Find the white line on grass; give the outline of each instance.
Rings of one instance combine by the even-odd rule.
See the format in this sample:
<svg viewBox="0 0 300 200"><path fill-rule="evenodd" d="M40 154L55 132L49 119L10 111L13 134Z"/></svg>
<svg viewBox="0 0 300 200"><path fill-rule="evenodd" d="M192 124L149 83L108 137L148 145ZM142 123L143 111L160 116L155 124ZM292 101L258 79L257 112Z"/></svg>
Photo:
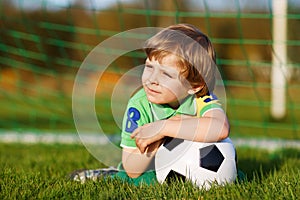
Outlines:
<svg viewBox="0 0 300 200"><path fill-rule="evenodd" d="M58 134L50 133L18 132L8 131L10 132L0 132L0 142L5 143L16 143L33 144L37 143L44 144L82 144L82 140L87 144L100 145L104 145L111 141L117 144L120 139L117 135L112 136L108 138L104 135L94 134L83 134L79 135L75 133L56 133ZM296 148L300 149L300 141L298 140L271 139L239 138L231 138L233 142L236 147L248 147L265 149L270 150L274 150L282 148Z"/></svg>

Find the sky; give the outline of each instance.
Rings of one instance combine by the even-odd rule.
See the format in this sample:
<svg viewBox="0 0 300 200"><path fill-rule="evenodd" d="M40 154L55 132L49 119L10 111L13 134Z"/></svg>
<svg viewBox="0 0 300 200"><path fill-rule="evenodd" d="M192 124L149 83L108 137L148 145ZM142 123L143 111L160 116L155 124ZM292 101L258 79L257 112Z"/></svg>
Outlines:
<svg viewBox="0 0 300 200"><path fill-rule="evenodd" d="M188 0L192 5L190 8L195 10L203 8L208 8L213 11L214 10L218 11L219 10L237 10L239 6L242 10L243 8L259 10L264 10L268 11L272 0ZM31 10L43 8L48 10L58 10L67 7L77 0L39 0L41 1L35 0L12 0L12 2L20 8ZM91 8L99 10L104 9L112 5L119 3L126 3L135 1L137 0L82 0L87 8ZM288 0L289 4L300 6L300 0Z"/></svg>

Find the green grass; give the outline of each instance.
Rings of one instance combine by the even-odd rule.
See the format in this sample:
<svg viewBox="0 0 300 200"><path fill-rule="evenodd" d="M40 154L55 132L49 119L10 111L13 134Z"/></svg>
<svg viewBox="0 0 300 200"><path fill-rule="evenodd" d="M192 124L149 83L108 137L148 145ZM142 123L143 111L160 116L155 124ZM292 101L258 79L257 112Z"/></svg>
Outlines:
<svg viewBox="0 0 300 200"><path fill-rule="evenodd" d="M33 145L19 144L0 144L0 165L1 169L0 176L0 199L80 199L296 199L300 194L298 183L300 179L300 172L299 168L300 164L300 151L291 149L281 150L270 152L263 150L244 148L237 148L238 156L239 166L247 175L247 180L243 182L224 186L225 187L213 187L208 191L201 190L189 183L175 181L168 184L157 184L150 186L143 185L138 187L126 184L116 180L110 180L95 182L89 182L82 184L75 182L71 182L66 179L66 175L73 170L83 168L94 168L103 167L103 165L90 155L84 147L79 145L47 145L37 144Z"/></svg>

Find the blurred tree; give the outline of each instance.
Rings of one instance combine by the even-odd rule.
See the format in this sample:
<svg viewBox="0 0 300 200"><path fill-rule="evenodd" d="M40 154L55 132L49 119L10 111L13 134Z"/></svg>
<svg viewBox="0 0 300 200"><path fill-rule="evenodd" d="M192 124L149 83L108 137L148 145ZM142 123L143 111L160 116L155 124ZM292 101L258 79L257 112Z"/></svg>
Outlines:
<svg viewBox="0 0 300 200"><path fill-rule="evenodd" d="M30 67L35 70L39 71L39 68L43 68L52 71L62 72L67 70L72 67L67 63L62 63L59 59L65 59L70 60L74 59L73 52L74 54L74 49L70 45L74 40L75 33L67 30L61 30L55 26L60 25L73 26L72 21L69 21L67 16L64 11L51 12L39 10L35 11L27 11L17 10L9 5L1 15L0 32L0 37L1 49L0 56L5 58L6 60L10 59L26 63L23 67ZM2 63L1 67L13 67L8 61L6 65Z"/></svg>

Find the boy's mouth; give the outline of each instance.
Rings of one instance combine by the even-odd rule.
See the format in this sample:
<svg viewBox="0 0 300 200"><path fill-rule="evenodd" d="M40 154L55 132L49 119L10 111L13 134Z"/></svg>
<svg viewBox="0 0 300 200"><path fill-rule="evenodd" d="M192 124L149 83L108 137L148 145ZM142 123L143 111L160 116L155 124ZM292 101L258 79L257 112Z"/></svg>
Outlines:
<svg viewBox="0 0 300 200"><path fill-rule="evenodd" d="M146 88L150 93L159 94L160 92L156 90L152 89L148 86L146 86Z"/></svg>

